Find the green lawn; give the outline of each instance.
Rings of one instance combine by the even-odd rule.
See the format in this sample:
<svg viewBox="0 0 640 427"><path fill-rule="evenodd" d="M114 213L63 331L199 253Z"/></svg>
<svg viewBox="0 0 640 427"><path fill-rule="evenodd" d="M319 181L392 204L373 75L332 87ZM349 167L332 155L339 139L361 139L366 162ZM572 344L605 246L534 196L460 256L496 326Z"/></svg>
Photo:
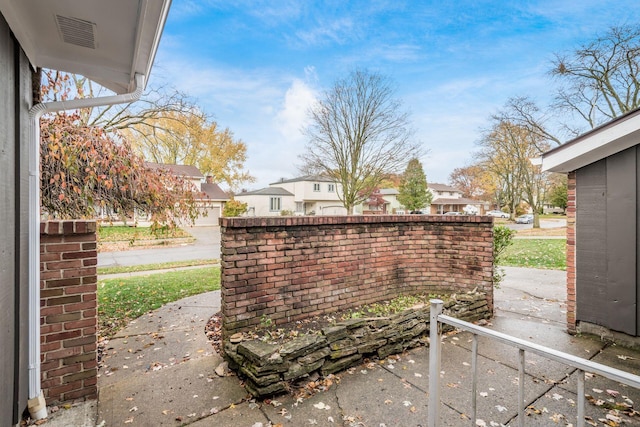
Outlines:
<svg viewBox="0 0 640 427"><path fill-rule="evenodd" d="M204 259L202 260L198 260L180 261L160 263L129 266L99 267L97 269L97 274L100 275L149 271L156 270L163 270L184 267L207 265L219 263L217 259Z"/></svg>
<svg viewBox="0 0 640 427"><path fill-rule="evenodd" d="M514 239L512 244L505 251L498 265L507 266L566 270L566 239Z"/></svg>
<svg viewBox="0 0 640 427"><path fill-rule="evenodd" d="M173 238L182 238L191 237L190 234L183 230L178 228L170 231L164 230L159 230L154 233L150 227L135 227L100 224L98 228L98 242L116 242L123 241L146 240Z"/></svg>
<svg viewBox="0 0 640 427"><path fill-rule="evenodd" d="M193 295L220 289L220 267L205 267L197 269L163 273L119 279L99 280L98 285L98 307L100 336L111 336L130 321L165 304Z"/></svg>

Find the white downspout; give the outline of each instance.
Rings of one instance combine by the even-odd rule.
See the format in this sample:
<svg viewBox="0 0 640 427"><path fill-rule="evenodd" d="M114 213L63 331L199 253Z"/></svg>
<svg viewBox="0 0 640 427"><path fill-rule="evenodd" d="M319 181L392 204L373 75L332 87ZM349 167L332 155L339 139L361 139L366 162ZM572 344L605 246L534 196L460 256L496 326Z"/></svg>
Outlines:
<svg viewBox="0 0 640 427"><path fill-rule="evenodd" d="M135 74L134 90L128 93L110 96L43 103L35 104L29 112L29 231L29 276L29 395L28 407L31 417L36 420L48 417L46 405L41 389L40 348L40 126L39 119L45 113L126 103L138 100L143 92L145 85L145 75Z"/></svg>

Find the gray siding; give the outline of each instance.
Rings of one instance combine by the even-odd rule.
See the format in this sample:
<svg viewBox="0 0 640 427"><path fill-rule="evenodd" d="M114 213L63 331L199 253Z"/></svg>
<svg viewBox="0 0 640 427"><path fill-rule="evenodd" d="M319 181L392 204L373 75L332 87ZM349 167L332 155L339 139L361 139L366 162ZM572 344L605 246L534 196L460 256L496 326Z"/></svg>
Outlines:
<svg viewBox="0 0 640 427"><path fill-rule="evenodd" d="M576 222L576 319L596 324L634 336L638 336L637 273L637 265L638 255L637 244L638 160L637 148L634 147L582 168L576 172L576 199L577 203Z"/></svg>
<svg viewBox="0 0 640 427"><path fill-rule="evenodd" d="M28 288L27 270L28 254L27 250L28 162L27 140L28 130L28 110L31 104L31 73L24 55L13 38L4 18L0 15L0 101L0 175L0 349L0 415L0 426L16 425L26 404L28 388L28 344L27 340Z"/></svg>

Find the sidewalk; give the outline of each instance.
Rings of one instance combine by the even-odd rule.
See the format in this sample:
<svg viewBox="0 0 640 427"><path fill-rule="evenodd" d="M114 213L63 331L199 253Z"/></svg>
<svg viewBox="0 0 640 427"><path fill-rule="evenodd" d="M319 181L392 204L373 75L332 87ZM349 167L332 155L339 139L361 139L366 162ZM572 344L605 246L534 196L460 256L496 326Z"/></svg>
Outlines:
<svg viewBox="0 0 640 427"><path fill-rule="evenodd" d="M219 377L215 372L222 359L214 353L203 332L207 319L220 308L219 292L212 292L172 303L135 321L110 341L100 371L97 416L90 403L63 412L88 411L84 424L58 422L69 415L56 413L47 424L55 426L69 425L106 426L126 425L145 426L168 425L264 427L272 425L306 426L425 426L427 418L428 384L428 348L419 348L382 361L362 365L334 377L328 390L299 401L290 396L280 396L271 401L257 402L250 399L236 376ZM635 373L640 373L640 353L591 339L566 335L564 321L564 272L506 268L506 280L496 292L496 309L491 328L550 347ZM517 425L517 349L479 339L479 355L478 415L487 426ZM526 398L532 408L525 425L538 426L558 426L576 422L576 379L571 369L527 353ZM471 412L470 388L470 334L459 333L445 337L442 353L443 367L441 419L445 426L469 426L469 421L464 417ZM608 399L618 402L640 402L640 392L593 376L586 381L586 392L603 403L599 406L587 403L587 413L600 425L597 419L607 416ZM622 414L616 414L634 425L640 424L640 416L630 419Z"/></svg>

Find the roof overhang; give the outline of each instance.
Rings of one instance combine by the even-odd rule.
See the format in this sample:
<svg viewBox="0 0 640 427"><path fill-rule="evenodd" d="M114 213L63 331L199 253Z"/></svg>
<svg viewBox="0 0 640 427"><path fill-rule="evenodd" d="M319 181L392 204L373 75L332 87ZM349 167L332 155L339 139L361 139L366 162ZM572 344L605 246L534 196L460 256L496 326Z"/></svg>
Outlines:
<svg viewBox="0 0 640 427"><path fill-rule="evenodd" d="M571 172L634 146L640 144L640 108L615 119L547 152L542 155L542 167L544 171L559 172Z"/></svg>
<svg viewBox="0 0 640 427"><path fill-rule="evenodd" d="M33 66L58 70L82 75L119 94L133 91L135 87L135 75L140 74L148 77L151 69L170 6L170 0L0 0L0 10Z"/></svg>

